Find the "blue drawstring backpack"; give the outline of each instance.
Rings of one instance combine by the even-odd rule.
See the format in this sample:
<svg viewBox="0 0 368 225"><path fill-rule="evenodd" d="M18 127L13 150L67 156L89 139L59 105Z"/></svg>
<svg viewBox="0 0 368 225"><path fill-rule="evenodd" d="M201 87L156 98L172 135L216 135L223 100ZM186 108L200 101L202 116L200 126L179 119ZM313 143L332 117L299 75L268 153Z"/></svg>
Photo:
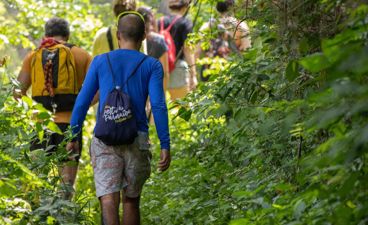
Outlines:
<svg viewBox="0 0 368 225"><path fill-rule="evenodd" d="M111 64L109 54L106 54L111 73L113 80L114 87L107 97L102 110L99 114L97 119L97 123L95 129L95 136L99 139L105 144L110 146L132 144L137 136L138 131L137 128L136 118L134 116L133 110L130 98L130 96L122 91L124 86L128 83L128 80L132 77L143 62L146 58L146 56L141 60L127 79L122 87L117 86Z"/></svg>

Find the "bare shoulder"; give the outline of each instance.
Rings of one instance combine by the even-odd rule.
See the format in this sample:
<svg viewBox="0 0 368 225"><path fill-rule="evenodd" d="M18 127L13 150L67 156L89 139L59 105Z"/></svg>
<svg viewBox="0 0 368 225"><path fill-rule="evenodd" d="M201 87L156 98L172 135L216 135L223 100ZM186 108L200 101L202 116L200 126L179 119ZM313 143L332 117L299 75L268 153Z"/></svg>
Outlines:
<svg viewBox="0 0 368 225"><path fill-rule="evenodd" d="M25 56L23 60L23 67L28 67L30 66L33 58L36 52L37 51L33 50L29 52L25 55ZM23 69L25 68L21 68Z"/></svg>

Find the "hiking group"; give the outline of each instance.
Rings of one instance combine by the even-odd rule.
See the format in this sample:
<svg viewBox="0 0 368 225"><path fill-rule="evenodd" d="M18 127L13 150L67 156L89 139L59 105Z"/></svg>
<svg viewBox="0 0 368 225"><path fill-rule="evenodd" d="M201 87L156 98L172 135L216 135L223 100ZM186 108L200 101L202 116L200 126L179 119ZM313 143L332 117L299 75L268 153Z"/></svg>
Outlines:
<svg viewBox="0 0 368 225"><path fill-rule="evenodd" d="M71 130L73 137L65 146L70 155L62 161L60 169L61 184L67 187L63 193L63 198L71 200L82 148L82 128L88 109L97 102L96 122L89 152L93 169L96 194L100 201L102 218L100 224L109 225L123 224L128 225L140 224L139 202L143 186L151 172L151 154L148 133L150 112L152 112L161 147L160 158L158 165L160 172L168 169L171 161L170 148L170 140L165 92L168 91L172 100L183 98L189 92L197 87L197 78L195 59L203 52L192 50L186 43L187 35L192 32L193 24L187 17L190 0L168 0L170 13L156 21L153 11L147 7L136 8L135 0L113 0L113 11L116 17L116 24L102 29L97 32L92 48L93 57L86 51L68 42L70 35L69 24L65 19L54 17L45 23L45 34L38 48L26 55L18 79L21 91L15 90L14 95L17 99L26 94L30 86L32 98L52 112L53 120L64 134L53 133L42 140L34 137L29 150L44 149L51 155L66 138L66 131ZM232 41L226 30L221 32L221 45L229 49L219 51L220 47L212 47L211 53L226 58L231 45L235 46L233 52L246 50L250 45L246 23L235 23L236 27L241 26L242 34L235 29ZM235 19L226 13L235 2L229 1L220 3L217 8L222 16L221 26L233 29ZM123 206L123 218L119 219L119 207L121 201ZM212 21L202 26L201 30L205 30L213 26ZM207 56L210 51L204 51Z"/></svg>

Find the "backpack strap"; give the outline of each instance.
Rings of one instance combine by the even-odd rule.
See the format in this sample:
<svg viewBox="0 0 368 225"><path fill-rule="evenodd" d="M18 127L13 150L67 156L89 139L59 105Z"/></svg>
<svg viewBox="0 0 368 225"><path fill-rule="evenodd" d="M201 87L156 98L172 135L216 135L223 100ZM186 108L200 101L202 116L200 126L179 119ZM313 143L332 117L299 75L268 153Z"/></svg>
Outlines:
<svg viewBox="0 0 368 225"><path fill-rule="evenodd" d="M169 33L171 29L178 19L182 17L180 16L176 16L171 22L167 28L166 29Z"/></svg>
<svg viewBox="0 0 368 225"><path fill-rule="evenodd" d="M120 89L122 89L127 83L131 77L135 74L137 70L147 57L147 55L144 55L144 56L134 69L132 73L130 74L125 82ZM109 55L109 53L105 54L107 55L107 59L110 69L112 75L113 81L114 86L117 87L114 73L113 72Z"/></svg>
<svg viewBox="0 0 368 225"><path fill-rule="evenodd" d="M116 84L115 77L111 64L110 58L108 53L106 54L108 63L110 70L112 76L113 82L114 87L118 86Z"/></svg>
<svg viewBox="0 0 368 225"><path fill-rule="evenodd" d="M106 35L107 35L108 44L109 44L110 51L113 51L114 49L112 37L111 27L108 27L108 30Z"/></svg>
<svg viewBox="0 0 368 225"><path fill-rule="evenodd" d="M75 59L73 55L74 60L73 63L71 59L72 53L71 51L73 47L77 45L69 43L64 43L63 45L67 47L70 51L65 51L67 52L70 65L73 69L74 79L74 94L77 94L77 74L78 76L75 65ZM69 75L69 71L68 69L68 73ZM67 69L69 68L68 66ZM67 62L68 64L68 61Z"/></svg>
<svg viewBox="0 0 368 225"><path fill-rule="evenodd" d="M63 45L69 48L70 49L71 49L76 45L69 43L64 43Z"/></svg>

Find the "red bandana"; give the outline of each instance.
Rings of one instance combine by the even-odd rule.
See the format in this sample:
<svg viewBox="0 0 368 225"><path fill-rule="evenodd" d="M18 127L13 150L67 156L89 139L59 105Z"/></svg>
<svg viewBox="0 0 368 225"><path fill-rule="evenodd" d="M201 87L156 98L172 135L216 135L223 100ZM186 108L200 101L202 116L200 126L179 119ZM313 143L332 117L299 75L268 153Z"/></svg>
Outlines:
<svg viewBox="0 0 368 225"><path fill-rule="evenodd" d="M61 43L53 38L50 37L46 37L42 39L41 46L39 47L47 47L45 48L53 46L57 44L59 44Z"/></svg>

